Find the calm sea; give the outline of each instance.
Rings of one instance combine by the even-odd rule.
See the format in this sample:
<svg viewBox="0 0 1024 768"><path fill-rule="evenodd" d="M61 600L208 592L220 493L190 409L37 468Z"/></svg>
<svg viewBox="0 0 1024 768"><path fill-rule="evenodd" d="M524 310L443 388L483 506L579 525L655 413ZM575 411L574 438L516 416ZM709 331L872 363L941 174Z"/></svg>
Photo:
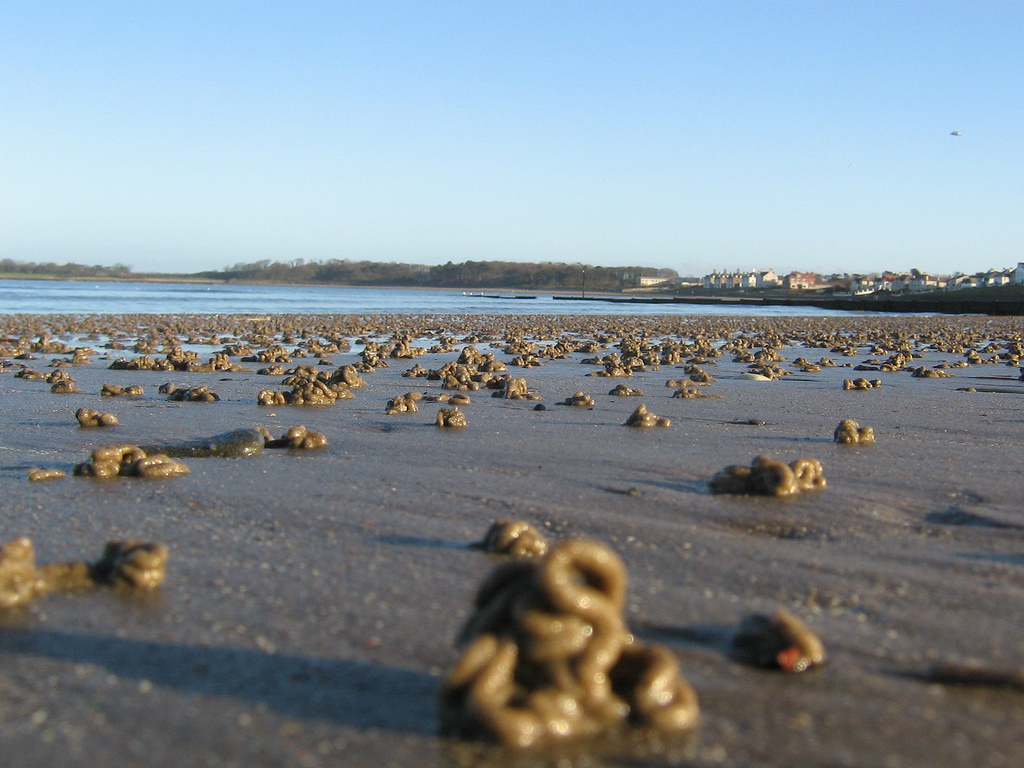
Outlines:
<svg viewBox="0 0 1024 768"><path fill-rule="evenodd" d="M549 295L539 295L533 300L514 299L511 292L496 292L505 298L492 298L455 291L311 286L222 285L179 283L58 281L51 280L0 280L0 314L68 314L79 315L141 313L162 314L399 314L454 315L464 314L621 315L840 316L848 313L809 307L747 307L674 304L633 304L555 300Z"/></svg>

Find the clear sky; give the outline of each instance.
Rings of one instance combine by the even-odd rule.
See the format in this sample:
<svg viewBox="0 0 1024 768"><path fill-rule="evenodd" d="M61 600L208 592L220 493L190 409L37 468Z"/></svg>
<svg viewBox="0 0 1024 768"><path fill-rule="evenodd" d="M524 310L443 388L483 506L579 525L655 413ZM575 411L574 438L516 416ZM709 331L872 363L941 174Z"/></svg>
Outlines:
<svg viewBox="0 0 1024 768"><path fill-rule="evenodd" d="M579 0L286 2L5 0L0 6L0 258L131 266L137 271L189 272L262 259L364 259L432 264L468 260L557 261L666 267L694 275L721 268L867 272L885 269L966 272L1024 262L1024 2L838 0L779 2Z"/></svg>

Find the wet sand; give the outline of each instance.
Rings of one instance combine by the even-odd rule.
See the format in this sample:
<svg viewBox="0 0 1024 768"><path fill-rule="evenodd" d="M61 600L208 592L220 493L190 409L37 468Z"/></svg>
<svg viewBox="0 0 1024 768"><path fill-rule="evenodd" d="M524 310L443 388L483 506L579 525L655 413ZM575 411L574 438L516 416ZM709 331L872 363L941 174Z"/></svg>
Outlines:
<svg viewBox="0 0 1024 768"><path fill-rule="evenodd" d="M1024 668L1024 517L1020 489L1024 386L1007 360L950 369L953 378L913 378L908 369L886 373L841 367L885 359L901 345L921 355L910 367L960 362L971 347L991 360L1024 335L1020 318L801 318L688 320L684 318L281 318L273 325L236 318L97 318L89 328L61 318L7 318L3 329L11 352L41 332L97 331L93 340L68 336L68 344L96 349L88 365L66 367L82 394L52 395L49 383L14 377L20 364L48 374L57 353L10 361L0 380L6 434L0 446L1 538L31 537L40 563L97 557L108 538L146 538L170 547L167 581L155 595L131 596L105 590L49 596L0 614L0 746L7 765L397 766L516 765L641 766L1010 766L1024 764L1024 692L1007 688L938 684L923 677L935 662L975 660L999 667ZM604 541L623 557L630 577L625 620L639 638L671 647L700 700L701 722L691 737L590 745L555 756L521 754L437 736L435 698L458 654L453 645L479 583L501 559L470 548L497 518L524 518L553 541L582 536ZM126 345L152 335L157 352L170 334L206 360L232 336L297 348L313 339L350 338L354 351L328 354L330 369L357 361L360 335L386 343L394 331L409 331L424 349L450 334L454 350L389 361L349 398L327 407L257 406L256 394L285 378L240 372L109 370L114 357L137 358L141 352L104 349L109 333ZM29 484L30 467L72 468L98 446L193 438L260 424L277 436L298 423L327 435L327 448L309 452L269 451L242 459L186 459L190 475L166 480L69 478ZM547 408L471 391L465 430L436 429L437 405L420 401L418 413L385 416L386 401L407 391L441 394L441 382L400 376L415 364L434 370L457 358L467 339L507 364L516 356L503 350L509 322L527 342L596 341L610 346L508 371L525 379ZM651 340L702 335L719 348L727 336L776 341L789 376L777 381L749 381L730 351L699 365L719 381L701 389L722 398L672 399L666 380L685 378L682 361L621 378L587 377L598 368L580 361L613 352L623 333ZM785 607L821 634L829 653L829 666L803 676L753 669L728 658L725 639L744 615ZM820 459L829 487L789 499L711 495L707 480L728 464L747 464L760 453L787 461ZM875 428L874 446L837 446L831 432L844 417ZM170 402L156 390L163 382L214 389L219 403ZM639 403L673 422L668 429L631 429L622 425ZM73 414L80 406L116 413L119 426L79 429ZM855 355L806 346L807 340L854 331ZM103 383L144 386L141 399L100 398ZM834 359L838 366L804 374L791 365L797 357ZM857 377L883 380L878 389L844 392L842 382ZM557 405L579 390L595 398L593 408ZM619 382L644 390L644 397L610 397Z"/></svg>

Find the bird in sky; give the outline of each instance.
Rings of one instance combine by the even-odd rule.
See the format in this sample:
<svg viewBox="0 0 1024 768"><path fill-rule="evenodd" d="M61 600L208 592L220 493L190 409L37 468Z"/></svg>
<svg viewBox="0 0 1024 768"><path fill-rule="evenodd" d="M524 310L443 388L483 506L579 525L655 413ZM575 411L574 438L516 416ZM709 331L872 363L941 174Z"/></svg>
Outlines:
<svg viewBox="0 0 1024 768"><path fill-rule="evenodd" d="M959 130L955 130L950 133L951 136L961 136L963 135Z"/></svg>

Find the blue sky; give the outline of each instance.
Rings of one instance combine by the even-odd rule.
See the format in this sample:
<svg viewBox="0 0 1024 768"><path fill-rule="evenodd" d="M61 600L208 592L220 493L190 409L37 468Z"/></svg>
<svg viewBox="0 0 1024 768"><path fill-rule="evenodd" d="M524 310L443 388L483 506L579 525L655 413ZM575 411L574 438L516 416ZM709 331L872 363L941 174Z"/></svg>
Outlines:
<svg viewBox="0 0 1024 768"><path fill-rule="evenodd" d="M949 272L1011 266L1024 259L1024 10L1022 2L626 2L216 2L60 2L7 0L0 9L0 256L19 260L131 265L136 271L190 272L261 259L362 259L424 263L490 259L668 267L690 275L725 268L867 272L893 268Z"/></svg>

